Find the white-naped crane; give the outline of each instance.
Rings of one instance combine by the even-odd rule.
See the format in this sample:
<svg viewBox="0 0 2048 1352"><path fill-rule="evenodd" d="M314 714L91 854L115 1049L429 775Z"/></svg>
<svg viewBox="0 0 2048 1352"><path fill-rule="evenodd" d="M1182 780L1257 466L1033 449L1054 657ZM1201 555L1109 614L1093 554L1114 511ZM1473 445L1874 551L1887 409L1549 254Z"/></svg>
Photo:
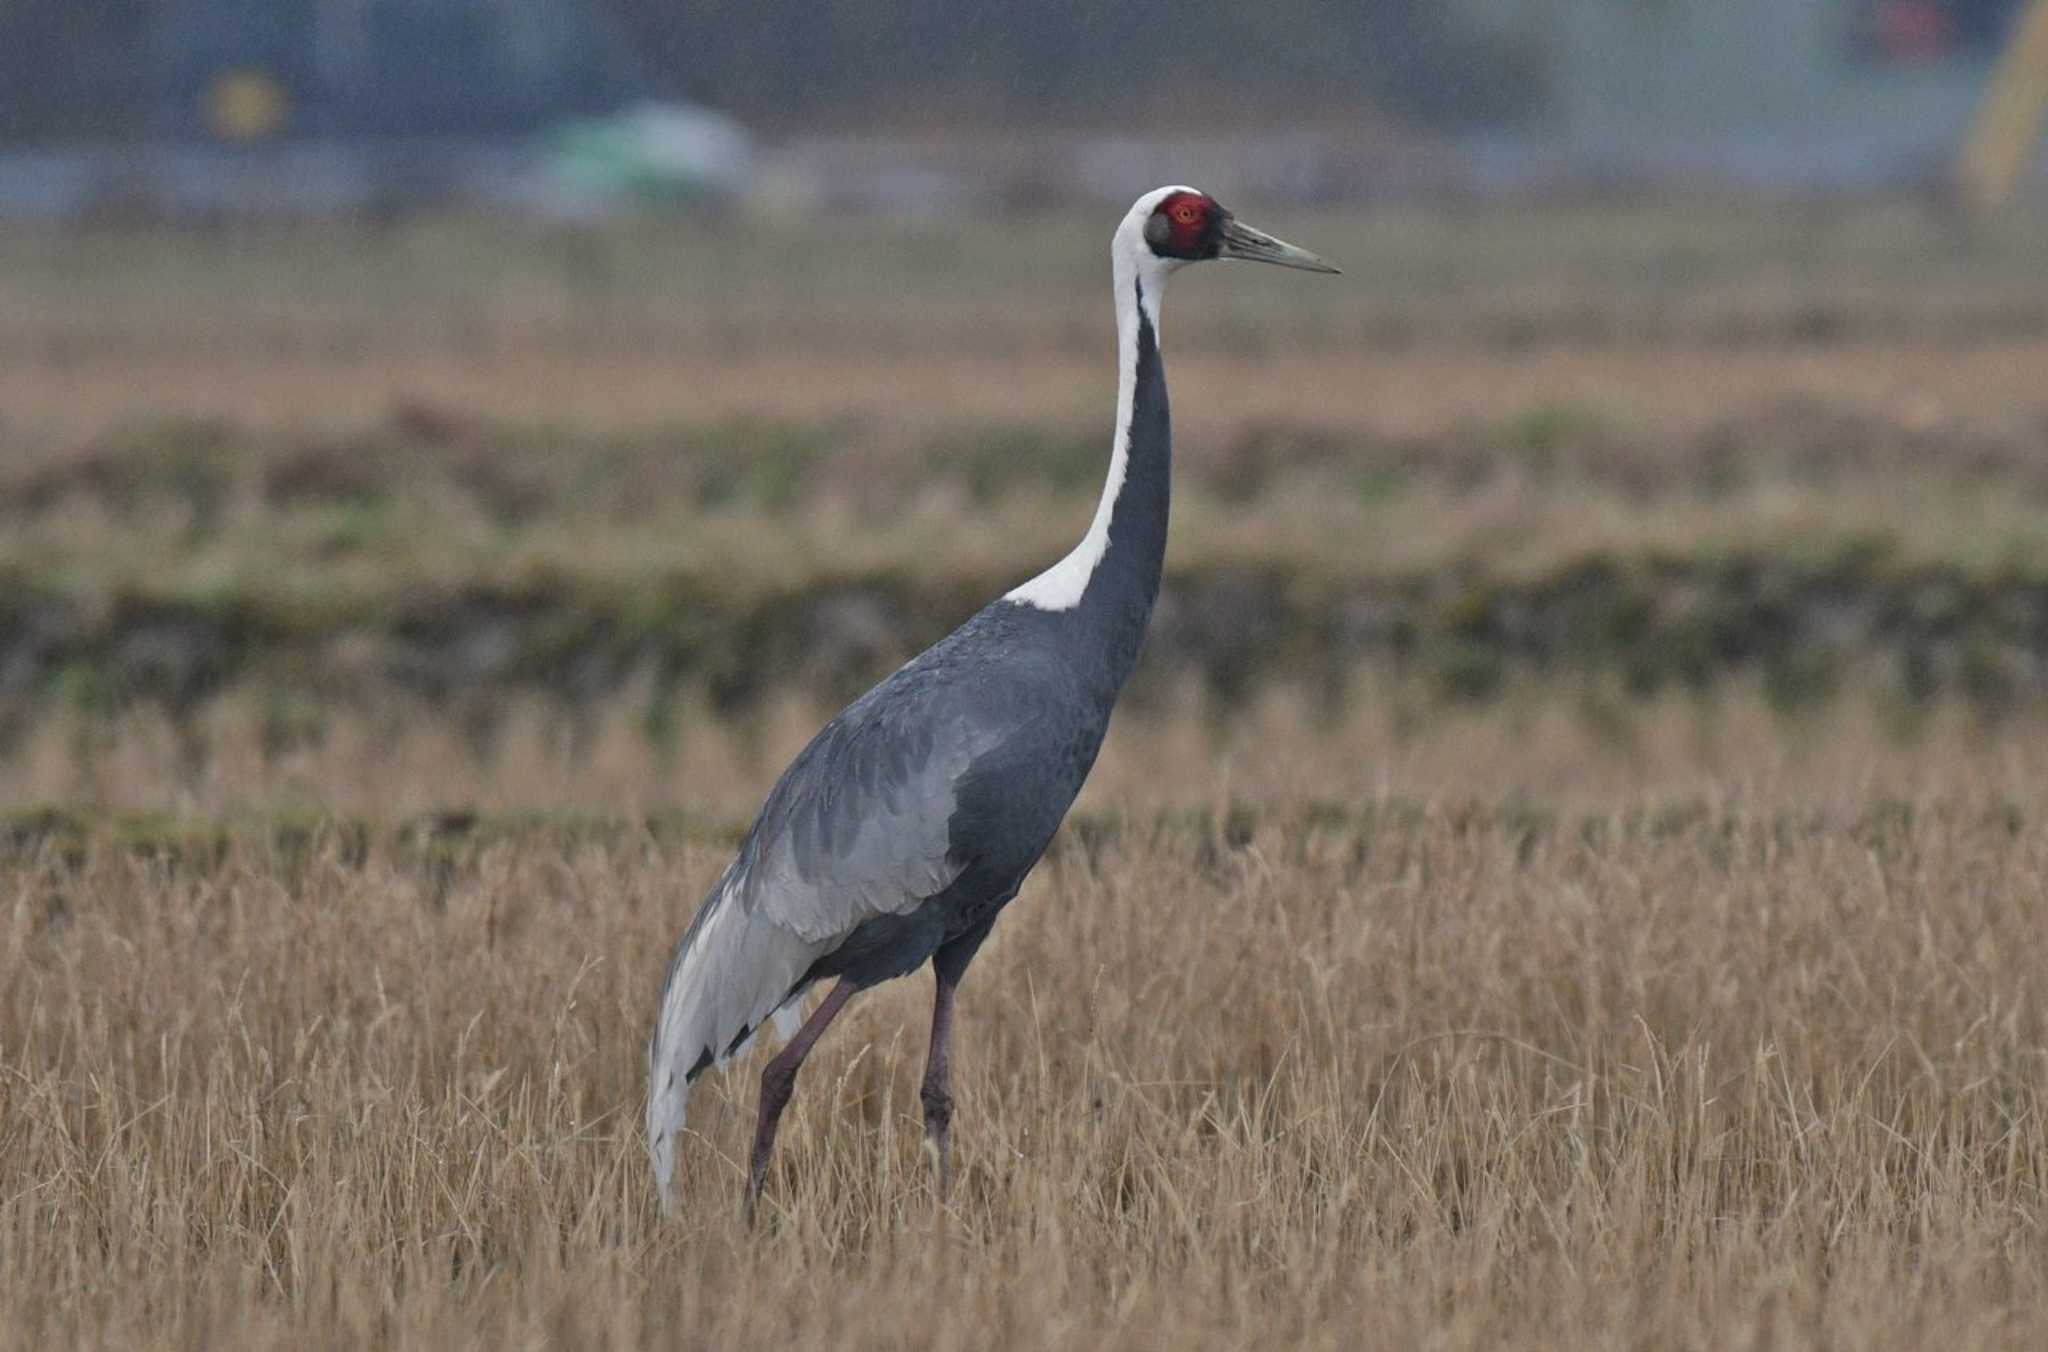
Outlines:
<svg viewBox="0 0 2048 1352"><path fill-rule="evenodd" d="M929 1053L920 1096L942 1197L949 1177L949 1053L955 990L998 915L1039 860L1094 764L1116 699L1136 661L1160 583L1170 499L1170 420L1158 335L1159 307L1168 277L1188 263L1231 258L1328 273L1338 271L1314 255L1243 224L1204 192L1167 186L1141 196L1115 231L1111 253L1119 345L1116 425L1105 487L1087 533L1065 558L984 608L850 705L818 733L777 781L733 859L678 942L663 981L649 1051L648 1148L665 1210L674 1212L674 1153L693 1080L707 1068L739 1053L767 1019L788 1031L806 991L829 980L830 991L764 1070L744 1206L752 1221L781 1116L804 1058L855 993L931 962L936 980Z"/></svg>

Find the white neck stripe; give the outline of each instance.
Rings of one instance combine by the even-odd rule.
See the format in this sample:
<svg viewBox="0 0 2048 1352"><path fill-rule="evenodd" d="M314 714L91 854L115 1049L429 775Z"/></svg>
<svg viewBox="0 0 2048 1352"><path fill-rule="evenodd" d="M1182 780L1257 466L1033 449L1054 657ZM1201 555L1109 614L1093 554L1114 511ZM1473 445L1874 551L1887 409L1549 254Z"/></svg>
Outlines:
<svg viewBox="0 0 2048 1352"><path fill-rule="evenodd" d="M1140 305L1158 343L1158 304L1166 278L1179 262L1158 257L1144 241L1142 231L1160 197L1182 189L1168 188L1142 197L1122 222L1113 240L1112 255L1118 334L1118 391L1114 437L1105 487L1088 530L1074 549L1051 567L1007 593L1003 599L1049 611L1067 611L1079 605L1108 548L1112 518L1128 472L1129 442L1137 376Z"/></svg>

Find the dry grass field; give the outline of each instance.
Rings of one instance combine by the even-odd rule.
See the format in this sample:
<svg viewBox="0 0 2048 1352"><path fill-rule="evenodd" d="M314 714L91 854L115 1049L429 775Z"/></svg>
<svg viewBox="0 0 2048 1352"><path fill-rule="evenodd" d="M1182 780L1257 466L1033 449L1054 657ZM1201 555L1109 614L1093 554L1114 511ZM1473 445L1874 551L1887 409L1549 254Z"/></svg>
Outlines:
<svg viewBox="0 0 2048 1352"><path fill-rule="evenodd" d="M0 954L0 1294L6 1346L1053 1346L2032 1347L2048 1336L2048 1150L2039 977L2048 961L2048 845L2040 796L2023 803L1872 804L1855 816L1719 802L1545 820L1481 806L1360 802L1351 812L1119 819L1068 835L1004 924L966 988L954 1196L935 1208L919 1151L915 1089L928 984L921 978L866 997L805 1071L758 1233L736 1222L752 1075L707 1081L685 1158L686 1215L669 1225L655 1215L638 1126L647 1002L681 914L723 865L722 845L622 833L504 838L435 873L393 846L327 834L287 847L244 839L198 862L95 848L10 863Z"/></svg>
<svg viewBox="0 0 2048 1352"><path fill-rule="evenodd" d="M1175 538L1155 641L1078 809L962 991L953 1196L932 1198L916 1118L929 978L863 996L804 1071L757 1232L737 1220L757 1061L702 1082L684 1151L681 1220L658 1218L640 1136L644 1036L667 951L775 774L841 695L1064 546L1091 510L1111 397L1101 220L1064 214L968 224L743 220L553 228L473 221L0 235L0 1332L0 1348L860 1347L2039 1348L2048 1335L2048 235L2031 216L1969 226L1904 200L1769 207L1735 201L1245 214L1346 264L1345 291L1219 269L1180 288L1165 325L1178 435Z"/></svg>

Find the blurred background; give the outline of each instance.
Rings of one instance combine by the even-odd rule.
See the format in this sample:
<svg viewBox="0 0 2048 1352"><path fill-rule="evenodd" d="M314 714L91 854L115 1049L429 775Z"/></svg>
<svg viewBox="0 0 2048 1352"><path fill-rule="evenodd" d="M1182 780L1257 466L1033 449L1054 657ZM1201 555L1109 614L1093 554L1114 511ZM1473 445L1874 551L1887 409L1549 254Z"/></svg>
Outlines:
<svg viewBox="0 0 2048 1352"><path fill-rule="evenodd" d="M2037 145L2048 19L2031 0L1452 0L871 5L557 0L13 0L0 27L0 801L149 813L581 808L742 815L820 715L1068 545L1086 522L1105 461L1114 377L1104 247L1122 207L1158 182L1186 182L1347 267L1340 280L1204 271L1178 290L1166 327L1181 457L1174 541L1159 622L1093 801L1401 794L1584 800L1776 791L1815 796L2032 782L2048 665L2048 243Z"/></svg>

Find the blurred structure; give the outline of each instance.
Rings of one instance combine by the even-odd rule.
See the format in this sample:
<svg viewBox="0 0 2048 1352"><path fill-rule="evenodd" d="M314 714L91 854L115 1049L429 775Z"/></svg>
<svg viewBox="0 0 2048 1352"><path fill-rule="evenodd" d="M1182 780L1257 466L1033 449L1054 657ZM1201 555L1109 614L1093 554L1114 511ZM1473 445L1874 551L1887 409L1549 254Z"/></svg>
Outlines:
<svg viewBox="0 0 2048 1352"><path fill-rule="evenodd" d="M2048 111L2048 0L2030 0L2007 40L1956 171L1956 185L1966 199L1979 209L1995 208L2009 196L2039 135L2044 113Z"/></svg>
<svg viewBox="0 0 2048 1352"><path fill-rule="evenodd" d="M1522 8L1548 12L1556 59L1551 83L1555 130L1579 156L1645 175L1703 170L1758 185L1867 186L1932 176L1954 155L2022 0L1552 0L1529 0Z"/></svg>
<svg viewBox="0 0 2048 1352"><path fill-rule="evenodd" d="M556 117L608 111L648 92L648 81L622 36L588 0L112 0L86 7L45 0L17 0L0 15L0 133L11 141L190 140L251 141L276 137L496 135L528 133Z"/></svg>
<svg viewBox="0 0 2048 1352"><path fill-rule="evenodd" d="M182 211L343 209L462 194L546 208L729 191L744 175L749 145L735 123L705 109L652 102L657 86L602 6L581 0L138 0L87 8L29 0L0 16L0 137L19 149L0 166L0 213L61 214L112 207ZM94 74L83 80L52 73L74 68Z"/></svg>
<svg viewBox="0 0 2048 1352"><path fill-rule="evenodd" d="M764 201L817 200L894 210L941 210L987 194L1121 200L1133 181L1205 176L1267 196L1311 200L1662 182L1812 190L1929 182L1948 170L2025 0L1376 0L1267 0L1253 23L1242 5L1218 0L1035 0L997 8L918 0L878 7L744 0L340 0L17 0L0 11L0 213L66 214L115 204L176 211L385 205L456 194L554 211L754 190ZM756 159L738 126L694 99L773 133L777 153Z"/></svg>

